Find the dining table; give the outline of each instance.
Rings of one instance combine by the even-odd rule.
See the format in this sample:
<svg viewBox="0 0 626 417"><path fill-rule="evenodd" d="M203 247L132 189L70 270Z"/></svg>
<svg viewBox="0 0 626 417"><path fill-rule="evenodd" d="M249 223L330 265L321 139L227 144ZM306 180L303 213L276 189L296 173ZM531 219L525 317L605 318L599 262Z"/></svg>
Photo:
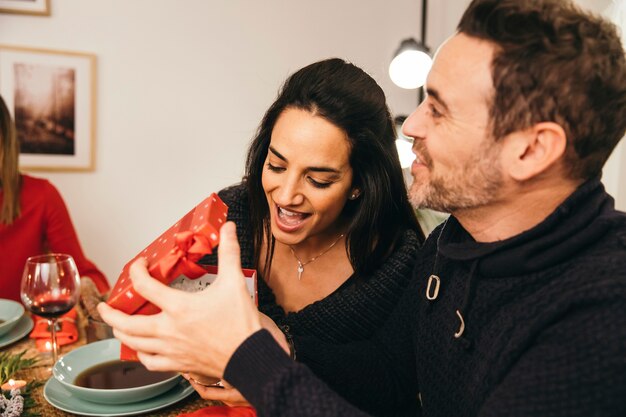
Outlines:
<svg viewBox="0 0 626 417"><path fill-rule="evenodd" d="M83 415L66 412L52 406L44 397L44 383L52 377L52 355L48 352L41 352L37 350L34 340L27 336L7 346L0 348L0 352L19 353L25 351L23 358L38 358L36 364L26 369L20 371L12 378L29 382L35 380L42 382L38 387L31 391L30 395L36 403L36 407L32 411L46 417L53 417ZM155 410L144 413L140 412L132 415L163 417L176 416L182 413L189 413L213 405L221 405L221 403L202 399L197 393L193 393L177 402L159 410ZM88 321L80 309L76 307L78 311L77 327L79 336L76 342L59 347L59 356L66 354L72 350L84 345L88 342L86 332Z"/></svg>

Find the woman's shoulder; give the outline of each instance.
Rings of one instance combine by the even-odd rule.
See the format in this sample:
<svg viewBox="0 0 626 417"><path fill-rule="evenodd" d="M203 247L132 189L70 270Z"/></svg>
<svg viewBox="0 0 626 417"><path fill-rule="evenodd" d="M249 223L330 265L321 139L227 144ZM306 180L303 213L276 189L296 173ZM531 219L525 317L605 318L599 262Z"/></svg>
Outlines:
<svg viewBox="0 0 626 417"><path fill-rule="evenodd" d="M416 231L408 228L401 236L394 250L384 262L379 269L383 268L383 269L400 267L401 269L410 268L415 264L416 257L421 245L421 241Z"/></svg>
<svg viewBox="0 0 626 417"><path fill-rule="evenodd" d="M229 207L234 204L241 204L247 201L247 188L245 184L241 182L241 183L234 184L220 190L217 194Z"/></svg>
<svg viewBox="0 0 626 417"><path fill-rule="evenodd" d="M31 175L22 174L21 177L22 185L22 189L27 189L25 188L31 189L42 190L42 189L55 188L50 181L46 179L30 176Z"/></svg>
<svg viewBox="0 0 626 417"><path fill-rule="evenodd" d="M56 187L48 180L43 178L33 177L28 175L22 174L21 179L21 193L23 198L30 199L36 198L46 200L52 196L56 198L60 195Z"/></svg>
<svg viewBox="0 0 626 417"><path fill-rule="evenodd" d="M339 299L346 297L348 300L355 295L360 298L366 296L366 297L380 298L386 301L392 300L394 298L391 294L399 295L407 284L411 278L413 270L420 247L420 238L414 230L406 229L394 250L378 268L363 272L350 278L350 280L336 292L333 296Z"/></svg>
<svg viewBox="0 0 626 417"><path fill-rule="evenodd" d="M247 188L244 183L239 183L227 187L219 191L217 194L228 207L228 212L227 219L235 223L237 227L237 237L240 245L242 265L246 268L252 268L252 264L254 257L254 248L253 241L250 230L250 221ZM198 263L213 265L217 264L217 251L202 258Z"/></svg>
<svg viewBox="0 0 626 417"><path fill-rule="evenodd" d="M249 226L250 218L248 193L246 185L242 183L239 183L223 189L217 194L228 207L228 220L235 222L237 225L238 229L243 228L247 229Z"/></svg>

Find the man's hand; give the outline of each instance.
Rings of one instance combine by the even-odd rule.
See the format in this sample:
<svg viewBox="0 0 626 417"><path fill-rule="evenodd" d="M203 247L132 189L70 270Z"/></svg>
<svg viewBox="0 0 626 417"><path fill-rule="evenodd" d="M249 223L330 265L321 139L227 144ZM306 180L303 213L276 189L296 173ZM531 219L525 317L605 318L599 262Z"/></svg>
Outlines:
<svg viewBox="0 0 626 417"><path fill-rule="evenodd" d="M218 276L214 283L202 292L188 293L171 288L150 277L144 259L138 260L131 265L130 274L136 292L163 310L159 314L147 316L143 315L130 316L103 303L97 305L104 321L113 327L115 336L123 343L137 351L140 360L149 370L193 372L222 378L226 366L233 353L244 340L261 328L258 312L249 296L240 264L240 252L233 222L228 222L221 228L218 258Z"/></svg>

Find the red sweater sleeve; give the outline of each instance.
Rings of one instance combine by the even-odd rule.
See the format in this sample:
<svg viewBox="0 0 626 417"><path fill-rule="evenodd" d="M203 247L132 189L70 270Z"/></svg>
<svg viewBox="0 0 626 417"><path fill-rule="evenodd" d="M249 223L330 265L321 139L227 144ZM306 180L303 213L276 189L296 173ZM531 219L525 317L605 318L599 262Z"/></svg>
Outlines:
<svg viewBox="0 0 626 417"><path fill-rule="evenodd" d="M50 251L54 252L70 254L74 259L81 276L89 276L96 285L99 291L103 293L109 290L109 284L103 273L98 269L94 263L87 259L83 252L65 204L60 194L54 186L49 183L49 187L46 187L44 201L46 202L45 215L45 241Z"/></svg>

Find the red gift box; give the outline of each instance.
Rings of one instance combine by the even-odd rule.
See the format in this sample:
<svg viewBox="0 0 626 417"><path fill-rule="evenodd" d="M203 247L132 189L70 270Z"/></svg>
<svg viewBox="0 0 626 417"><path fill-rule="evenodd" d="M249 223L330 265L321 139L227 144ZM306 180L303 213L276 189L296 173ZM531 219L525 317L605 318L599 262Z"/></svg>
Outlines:
<svg viewBox="0 0 626 417"><path fill-rule="evenodd" d="M135 291L129 276L129 266L140 257L148 259L148 270L153 277L166 284L182 275L194 279L206 274L206 270L195 262L205 255L210 254L219 242L219 230L226 221L228 208L216 194L212 194L193 209L155 240L147 247L124 266L122 272L115 285L107 302L111 306L129 314L154 314L160 311L157 307L148 302ZM121 359L127 359L123 353L129 349L123 347Z"/></svg>
<svg viewBox="0 0 626 417"><path fill-rule="evenodd" d="M205 275L196 279L189 280L183 276L179 277L171 282L170 286L179 289L189 292L195 292L203 290L214 282L217 277L218 271L218 266L212 265L202 265L205 271ZM247 289L253 302L258 306L258 300L257 283L256 270L242 268L243 273Z"/></svg>

